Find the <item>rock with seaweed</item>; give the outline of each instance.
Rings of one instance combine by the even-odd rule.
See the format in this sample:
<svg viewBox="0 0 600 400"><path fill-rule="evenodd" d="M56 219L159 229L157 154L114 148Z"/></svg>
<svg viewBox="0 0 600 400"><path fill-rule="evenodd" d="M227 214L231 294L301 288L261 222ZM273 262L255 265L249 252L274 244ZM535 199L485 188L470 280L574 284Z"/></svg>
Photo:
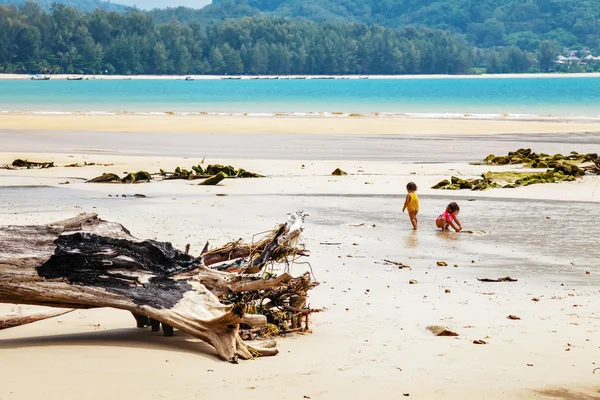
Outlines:
<svg viewBox="0 0 600 400"><path fill-rule="evenodd" d="M482 179L464 179L452 176L450 180L443 180L438 183L432 187L433 189L452 190L470 189L471 190L484 190L489 188L496 187L494 182L491 181L483 176L482 175Z"/></svg>
<svg viewBox="0 0 600 400"><path fill-rule="evenodd" d="M101 175L85 182L90 183L135 183L148 182L152 180L152 175L145 171L140 170L140 171L133 173L129 173L122 179L117 175L113 173L105 173Z"/></svg>
<svg viewBox="0 0 600 400"><path fill-rule="evenodd" d="M241 168L237 169L229 165L226 166L217 164L211 164L205 167L201 164L192 166L190 170L184 169L178 166L174 172L167 172L161 169L160 173L164 178L169 180L174 179L184 179L188 180L209 178L223 173L226 178L261 178L265 176L252 172L251 172Z"/></svg>
<svg viewBox="0 0 600 400"><path fill-rule="evenodd" d="M19 159L15 159L11 164L12 167L17 168L25 168L27 169L38 168L42 169L54 167L54 162L37 162ZM7 168L11 168L9 167L7 166Z"/></svg>
<svg viewBox="0 0 600 400"><path fill-rule="evenodd" d="M514 188L522 186L527 186L535 184L563 182L569 182L574 181L585 174L585 170L574 165L568 164L560 164L555 168L542 173L513 171L497 172L486 172L478 179L474 179L464 180L453 176L450 181L444 180L433 186L432 189L453 190L467 189L479 191L496 188Z"/></svg>
<svg viewBox="0 0 600 400"><path fill-rule="evenodd" d="M583 154L573 151L569 155L557 154L551 155L543 153L535 153L529 148L524 149L519 149L515 151L509 152L507 156L497 156L493 154L488 155L483 161L486 165L522 165L527 167L543 169L554 168L561 164L567 164L580 166L587 163L592 163L598 159L598 154L594 153Z"/></svg>
<svg viewBox="0 0 600 400"><path fill-rule="evenodd" d="M136 325L140 327L162 323L172 335L172 327L205 341L214 347L220 358L231 362L263 355L275 355L278 351L270 344L266 346L251 345L243 340L308 329L308 316L314 311L307 306L308 291L318 285L311 273L307 273L295 278L288 273L290 266L308 253L300 242L305 217L302 212L291 213L287 221L250 244L238 241L210 251L207 245L198 258L176 249L169 242L136 239L121 224L103 221L94 214L84 214L77 217L44 225L0 227L0 303L38 305L69 309L108 307L130 311L136 318ZM31 318L11 318L7 327L49 318L62 312L58 312ZM240 265L236 271L224 272L215 268L225 263Z"/></svg>
<svg viewBox="0 0 600 400"><path fill-rule="evenodd" d="M228 166L217 164L210 164L204 169L204 173L208 175L216 175L222 172L227 176L229 177L233 177L237 176L237 172L238 172L235 168L229 165Z"/></svg>
<svg viewBox="0 0 600 400"><path fill-rule="evenodd" d="M253 172L247 171L243 169L239 169L236 175L237 178L261 178L265 176Z"/></svg>
<svg viewBox="0 0 600 400"><path fill-rule="evenodd" d="M432 189L443 189L452 184L451 183L449 180L446 179L439 182L433 186L432 185Z"/></svg>
<svg viewBox="0 0 600 400"><path fill-rule="evenodd" d="M87 181L85 182L92 183L121 183L121 178L117 175L113 173L105 173L103 174Z"/></svg>
<svg viewBox="0 0 600 400"><path fill-rule="evenodd" d="M130 173L125 176L121 181L124 183L133 183L148 182L153 179L152 178L151 174L145 171L141 170L139 171L134 173Z"/></svg>
<svg viewBox="0 0 600 400"><path fill-rule="evenodd" d="M542 153L538 154L527 148L510 152L505 156L488 155L482 162L488 165L520 165L537 169L545 169L545 172L508 171L483 173L480 179L464 179L453 176L450 180L443 180L433 186L432 189L453 190L469 189L474 190L485 190L493 188L512 188L537 184L573 181L587 174L600 174L600 160L597 153L580 154L572 151L569 155L556 154L552 155Z"/></svg>

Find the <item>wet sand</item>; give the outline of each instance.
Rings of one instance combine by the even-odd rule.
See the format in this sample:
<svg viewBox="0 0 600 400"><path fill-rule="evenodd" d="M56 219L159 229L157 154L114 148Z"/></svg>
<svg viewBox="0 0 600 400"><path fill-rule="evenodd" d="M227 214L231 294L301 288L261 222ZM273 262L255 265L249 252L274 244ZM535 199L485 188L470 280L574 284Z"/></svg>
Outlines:
<svg viewBox="0 0 600 400"><path fill-rule="evenodd" d="M570 124L565 124L565 133L515 133L439 134L423 135L417 130L395 134L382 135L377 133L349 135L341 134L321 134L316 138L314 134L248 133L163 133L140 131L136 134L125 134L121 132L101 132L87 131L85 125L76 131L66 130L52 131L20 129L0 129L0 140L3 152L13 152L17 156L22 153L61 153L93 157L99 155L98 162L115 155L173 157L187 157L193 160L200 160L204 157L264 160L325 160L390 161L406 163L466 163L480 160L490 153L503 154L518 148L530 146L539 152L556 153L573 151L584 152L600 152L600 132L586 132L580 133L569 131Z"/></svg>
<svg viewBox="0 0 600 400"><path fill-rule="evenodd" d="M88 310L0 332L0 355L11 363L0 363L1 399L31 399L44 395L66 399L132 397L193 399L227 397L301 399L367 398L396 399L406 394L419 399L597 399L600 382L592 372L600 363L598 286L600 282L598 231L590 215L598 214L599 177L587 177L578 182L483 192L439 192L427 188L448 175L475 176L490 168L467 163L517 147L531 146L537 152L600 152L598 135L496 135L481 137L433 136L198 135L176 136L159 147L161 135L148 135L134 147L140 134L105 135L61 133L55 137L22 131L2 131L0 137L8 146L0 156L0 165L17 158L54 160L59 165L83 161L115 163L112 167L59 168L21 171L0 170L0 224L46 223L82 212L98 212L102 218L122 222L135 236L170 241L180 248L189 242L195 255L208 239L214 245L269 229L288 212L301 209L310 214L304 235L314 273L322 285L313 292L310 306L327 308L313 317L313 334L280 338L280 355L231 365L218 360L210 347L181 334L169 339L136 327L129 313L115 310ZM196 164L204 156L207 163L228 163L267 175L264 179L227 181L218 187L198 187L185 180L134 185L94 185L81 182L103 172L172 169ZM450 200L460 201L463 226L480 234L436 233L432 222ZM419 184L421 230L415 233L401 209L405 183L411 179ZM425 328L429 325L443 325L461 334L457 337L433 337ZM476 278L500 278L508 275L519 280L511 283L481 283ZM384 258L409 264L412 270L401 270L381 264ZM146 199L116 198L115 194L147 194ZM328 174L337 166L351 175L335 178ZM431 149L438 144L447 150L439 157ZM301 274L307 266L296 265L292 273ZM435 266L438 260L448 261L449 267ZM520 321L506 319L509 314L519 315ZM473 340L486 340L486 345L474 345ZM339 246L322 245L327 242L341 242Z"/></svg>

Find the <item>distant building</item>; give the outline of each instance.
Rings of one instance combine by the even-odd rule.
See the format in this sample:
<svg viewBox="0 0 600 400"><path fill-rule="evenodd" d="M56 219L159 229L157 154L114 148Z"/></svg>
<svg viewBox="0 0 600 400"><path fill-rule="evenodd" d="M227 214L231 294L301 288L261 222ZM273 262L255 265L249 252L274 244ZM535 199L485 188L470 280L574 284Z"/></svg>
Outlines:
<svg viewBox="0 0 600 400"><path fill-rule="evenodd" d="M579 64L581 63L581 59L570 52L569 56L568 57L562 56L564 55L559 55L555 61L556 64Z"/></svg>
<svg viewBox="0 0 600 400"><path fill-rule="evenodd" d="M564 52L565 55L560 55L556 58L555 63L558 64L570 64L568 65L577 64L587 64L585 63L600 61L600 56L594 56L590 51L586 49L581 51L581 52L565 49ZM578 52L581 55L585 55L583 58L577 57Z"/></svg>

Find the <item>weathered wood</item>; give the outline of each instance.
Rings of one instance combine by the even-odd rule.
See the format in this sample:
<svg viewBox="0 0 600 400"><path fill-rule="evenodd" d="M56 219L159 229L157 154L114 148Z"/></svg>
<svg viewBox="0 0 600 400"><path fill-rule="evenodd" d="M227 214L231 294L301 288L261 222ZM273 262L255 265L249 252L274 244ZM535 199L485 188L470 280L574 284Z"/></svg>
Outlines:
<svg viewBox="0 0 600 400"><path fill-rule="evenodd" d="M211 176L198 184L199 185L210 185L208 186L216 185L226 178L227 178L227 174L223 172L220 172L215 175Z"/></svg>
<svg viewBox="0 0 600 400"><path fill-rule="evenodd" d="M163 323L162 325L163 333L164 337L173 337L174 335L174 331L173 327Z"/></svg>
<svg viewBox="0 0 600 400"><path fill-rule="evenodd" d="M54 162L37 162L19 159L15 159L12 163L13 168L14 167L23 167L28 169L37 167L42 169L54 167Z"/></svg>
<svg viewBox="0 0 600 400"><path fill-rule="evenodd" d="M160 321L156 320L157 319L150 318L151 331L156 332L160 331Z"/></svg>
<svg viewBox="0 0 600 400"><path fill-rule="evenodd" d="M132 314L136 320L136 324L137 328L144 328L150 325L150 320L147 316L133 313Z"/></svg>
<svg viewBox="0 0 600 400"><path fill-rule="evenodd" d="M0 330L23 325L47 319L63 315L75 311L72 309L51 309L51 310L31 312L27 313L20 312L12 313L4 316L0 316Z"/></svg>
<svg viewBox="0 0 600 400"><path fill-rule="evenodd" d="M266 317L246 314L246 302L223 304L218 297L230 294L276 290L294 284L292 277L286 273L266 280L239 274L209 269L204 262L207 253L197 258L176 249L170 243L136 239L122 225L101 220L93 213L43 226L14 226L0 227L0 302L71 308L109 307L127 310L133 313L139 327L151 324L154 331L161 322L165 336L172 336L174 327L210 343L223 359L234 362L239 358L251 358L257 355L274 355L278 350L249 347L239 336L240 323L253 326L266 324ZM248 257L254 257L250 265L259 272L268 262L282 259L291 251L294 255L304 250L290 248L290 239L298 236L303 218L300 212L297 217L280 226L272 237L264 240L261 247L239 245L249 251ZM282 298L283 291L277 295Z"/></svg>
<svg viewBox="0 0 600 400"><path fill-rule="evenodd" d="M477 278L478 281L483 282L517 282L518 280L507 276L507 277L500 278L496 279L484 278L483 279Z"/></svg>

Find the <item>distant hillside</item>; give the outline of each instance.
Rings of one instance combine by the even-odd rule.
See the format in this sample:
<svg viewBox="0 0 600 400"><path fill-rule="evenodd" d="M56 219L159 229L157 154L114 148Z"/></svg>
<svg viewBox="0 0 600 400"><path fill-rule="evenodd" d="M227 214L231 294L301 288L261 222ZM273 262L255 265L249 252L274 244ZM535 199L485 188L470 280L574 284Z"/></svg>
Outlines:
<svg viewBox="0 0 600 400"><path fill-rule="evenodd" d="M523 50L536 51L542 41L548 40L564 47L575 48L584 46L600 51L600 1L596 0L405 0L213 0L213 4L199 10L180 8L153 11L154 19L164 22L175 16L180 22L198 21L205 22L261 14L305 18L317 22L347 22L352 21L394 27L417 25L453 31L464 35L472 43L480 47L516 46Z"/></svg>
<svg viewBox="0 0 600 400"><path fill-rule="evenodd" d="M120 4L112 3L108 1L92 0L29 0L39 4L41 7L48 10L51 9L52 3L58 3L76 7L77 8L82 11L90 12L99 8L108 11L115 11L122 12L126 11L129 7ZM27 0L0 0L0 4L12 4L19 6L25 4Z"/></svg>

